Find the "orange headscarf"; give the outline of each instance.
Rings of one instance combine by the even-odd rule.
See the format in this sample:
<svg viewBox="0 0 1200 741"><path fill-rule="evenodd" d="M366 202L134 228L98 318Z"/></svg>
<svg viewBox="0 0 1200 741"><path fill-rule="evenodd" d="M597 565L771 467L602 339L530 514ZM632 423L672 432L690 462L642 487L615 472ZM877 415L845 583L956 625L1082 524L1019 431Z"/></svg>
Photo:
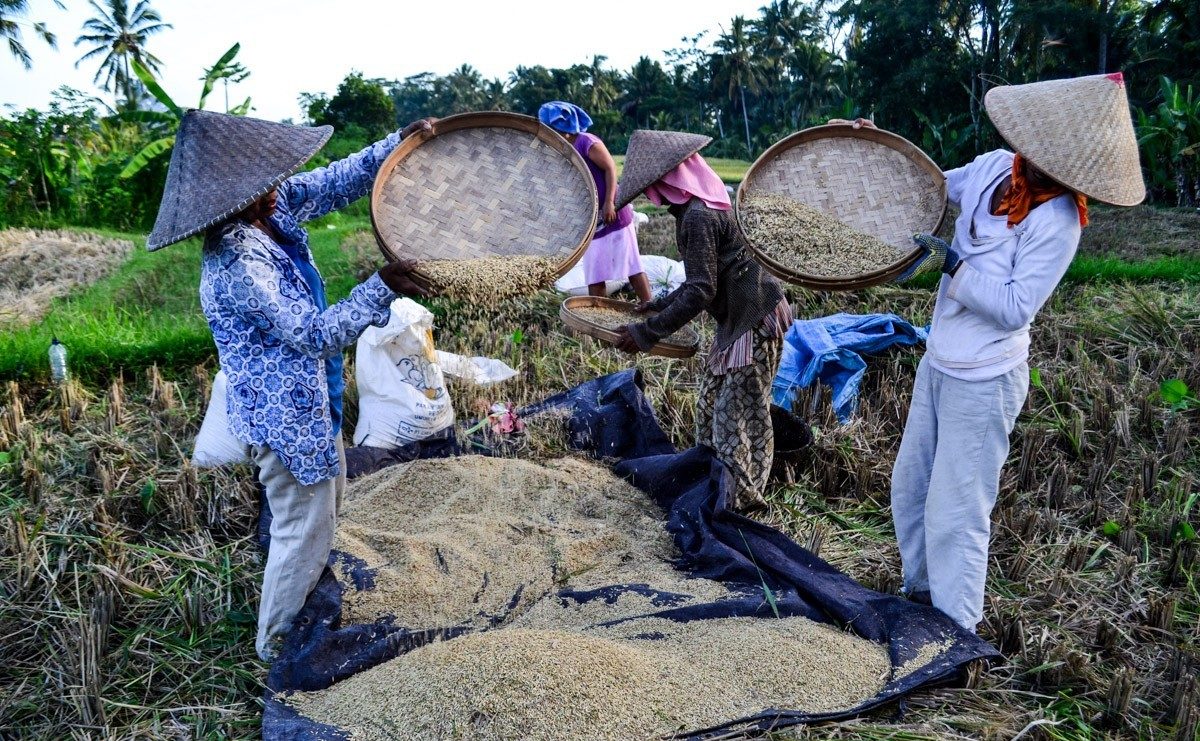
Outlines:
<svg viewBox="0 0 1200 741"><path fill-rule="evenodd" d="M1026 162L1019 153L1014 155L1010 189L999 204L996 215L1008 215L1007 223L1010 228L1022 222L1033 208L1064 193L1072 193L1078 209L1080 226L1084 227L1088 225L1088 209L1086 196L1076 192L1056 183L1047 187L1035 188L1029 184L1026 174Z"/></svg>

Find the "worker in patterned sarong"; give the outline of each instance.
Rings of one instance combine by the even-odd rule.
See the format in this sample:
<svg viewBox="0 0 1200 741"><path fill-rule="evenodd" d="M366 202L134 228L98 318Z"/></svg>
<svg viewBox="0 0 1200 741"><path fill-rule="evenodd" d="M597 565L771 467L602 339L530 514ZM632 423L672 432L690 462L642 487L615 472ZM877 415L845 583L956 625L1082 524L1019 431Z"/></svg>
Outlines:
<svg viewBox="0 0 1200 741"><path fill-rule="evenodd" d="M656 312L654 316L621 329L618 347L627 352L645 351L706 311L718 325L697 403L696 444L710 447L731 475L731 506L745 513L765 506L763 491L771 470L774 440L770 409L772 384L779 365L782 338L793 318L781 284L748 255L746 242L731 211L730 197L724 183L697 152L712 139L690 133L642 130L634 132L628 146L616 204L619 209L643 192L652 203L667 207L676 220L676 241L685 266L685 283L662 299L638 305L641 312Z"/></svg>

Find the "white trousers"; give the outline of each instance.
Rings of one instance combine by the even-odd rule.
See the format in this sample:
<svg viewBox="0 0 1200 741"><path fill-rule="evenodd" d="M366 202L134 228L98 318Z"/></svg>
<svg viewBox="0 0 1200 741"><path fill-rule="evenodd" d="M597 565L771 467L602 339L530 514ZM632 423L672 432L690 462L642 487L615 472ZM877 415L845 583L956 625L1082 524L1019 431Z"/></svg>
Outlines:
<svg viewBox="0 0 1200 741"><path fill-rule="evenodd" d="M270 528L271 540L264 574L255 651L265 661L272 660L278 648L278 641L287 633L309 594L315 586L327 562L331 549L337 512L344 494L346 462L341 435L336 440L341 472L337 477L306 486L300 484L272 450L266 447L252 446L252 456L259 469L259 479L264 488L273 518Z"/></svg>
<svg viewBox="0 0 1200 741"><path fill-rule="evenodd" d="M998 494L1000 473L1009 451L1009 436L1028 393L1029 373L1026 363L994 379L976 382L960 381L937 370L923 357L918 369L911 406L893 472L891 498L893 518L901 555L906 593L928 591L933 604L968 630L974 630L982 618L990 532L990 516Z"/></svg>

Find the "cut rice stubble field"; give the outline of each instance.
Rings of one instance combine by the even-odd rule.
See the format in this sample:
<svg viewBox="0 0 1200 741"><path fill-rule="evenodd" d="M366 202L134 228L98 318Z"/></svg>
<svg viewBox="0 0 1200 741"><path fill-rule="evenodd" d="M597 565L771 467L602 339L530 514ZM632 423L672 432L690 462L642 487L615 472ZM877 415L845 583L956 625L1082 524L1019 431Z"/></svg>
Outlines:
<svg viewBox="0 0 1200 741"><path fill-rule="evenodd" d="M871 717L793 732L804 738L1010 738L1027 729L1026 738L1195 738L1200 706L1196 678L1200 660L1200 596L1195 578L1196 471L1196 409L1171 410L1156 395L1160 381L1177 377L1200 388L1200 289L1182 283L1062 286L1035 324L1032 366L1039 369L1044 389L1033 388L1017 428L996 511L984 636L1005 653L1009 663L974 676L973 688L932 690L908 699L902 717L890 708ZM197 426L211 365L195 376L188 365L118 384L59 391L28 382L5 395L0 490L0 620L8 661L0 673L0 725L33 737L62 737L74 732L167 738L188 732L233 737L255 736L262 667L252 656L252 629L260 556L250 537L255 506L248 471L202 474L181 464ZM868 586L894 592L900 575L888 509L888 480L919 354L905 352L871 360L859 413L849 427L835 425L825 393L806 394L800 402L819 432L816 445L782 474L766 518ZM568 338L558 328L556 295L544 293L490 310L436 303L439 349L501 357L522 372L499 389L451 387L459 419L470 419L490 400L525 402L629 365L629 359L587 338ZM651 400L677 446L689 445L701 356L686 361L639 358ZM892 311L919 323L927 321L933 299L927 290L883 288L852 295L793 294L796 316ZM350 380L348 422L355 417Z"/></svg>

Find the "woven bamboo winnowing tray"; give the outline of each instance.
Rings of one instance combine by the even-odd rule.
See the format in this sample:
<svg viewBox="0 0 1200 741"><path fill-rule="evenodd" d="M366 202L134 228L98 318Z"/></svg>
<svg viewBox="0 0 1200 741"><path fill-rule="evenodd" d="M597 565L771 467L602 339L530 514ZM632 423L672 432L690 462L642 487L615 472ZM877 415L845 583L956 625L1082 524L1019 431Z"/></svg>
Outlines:
<svg viewBox="0 0 1200 741"><path fill-rule="evenodd" d="M575 313L572 309L587 307L601 307L629 313L631 324L642 321L652 315L640 315L634 312L635 304L605 297L586 296L568 297L562 304L560 310L560 318L567 327L574 331L591 336L609 344L615 344L620 337L616 332L587 320ZM651 347L646 354L672 358L687 358L696 355L699 343L699 336L693 329L688 328L695 341L685 345L661 341Z"/></svg>
<svg viewBox="0 0 1200 741"><path fill-rule="evenodd" d="M781 140L761 155L747 172L736 195L739 206L746 193L763 192L791 197L897 247L897 261L886 268L858 275L830 277L807 274L777 263L750 243L752 254L772 273L789 282L819 290L850 290L892 281L918 261L922 253L912 245L913 234L937 232L946 212L946 184L941 170L920 148L898 135L879 129L865 128L855 129L849 124L829 124L800 131Z"/></svg>
<svg viewBox="0 0 1200 741"><path fill-rule="evenodd" d="M508 113L484 112L455 115L434 122L431 132L422 132L404 139L378 170L371 196L371 218L377 242L387 259L452 260L486 257L527 256L560 258L560 276L576 263L591 240L595 227L598 208L594 183L587 166L571 144L534 118Z"/></svg>

